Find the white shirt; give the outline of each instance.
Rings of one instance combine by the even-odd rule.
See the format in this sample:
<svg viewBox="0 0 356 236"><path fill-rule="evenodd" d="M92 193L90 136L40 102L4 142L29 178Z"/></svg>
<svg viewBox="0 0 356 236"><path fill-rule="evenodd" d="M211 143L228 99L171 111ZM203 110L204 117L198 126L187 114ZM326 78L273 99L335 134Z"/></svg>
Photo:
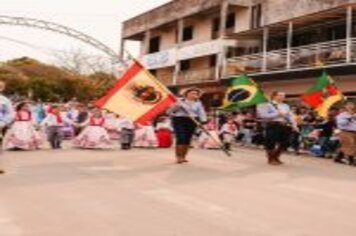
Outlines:
<svg viewBox="0 0 356 236"><path fill-rule="evenodd" d="M120 132L123 129L130 129L134 130L135 128L134 123L130 120L127 118L126 118L120 117L122 118L118 118L116 124L117 122L117 127Z"/></svg>

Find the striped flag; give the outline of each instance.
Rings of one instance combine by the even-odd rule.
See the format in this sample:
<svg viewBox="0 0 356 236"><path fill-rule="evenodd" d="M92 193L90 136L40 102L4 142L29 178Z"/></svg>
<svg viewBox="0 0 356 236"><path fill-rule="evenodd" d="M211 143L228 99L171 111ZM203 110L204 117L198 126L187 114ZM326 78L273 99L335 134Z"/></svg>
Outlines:
<svg viewBox="0 0 356 236"><path fill-rule="evenodd" d="M176 102L176 97L148 71L143 66L140 62L134 60L134 62L117 82L112 89L110 89L106 95L95 102L95 105L99 107L110 111L121 116L128 118L137 123L142 124L146 124Z"/></svg>

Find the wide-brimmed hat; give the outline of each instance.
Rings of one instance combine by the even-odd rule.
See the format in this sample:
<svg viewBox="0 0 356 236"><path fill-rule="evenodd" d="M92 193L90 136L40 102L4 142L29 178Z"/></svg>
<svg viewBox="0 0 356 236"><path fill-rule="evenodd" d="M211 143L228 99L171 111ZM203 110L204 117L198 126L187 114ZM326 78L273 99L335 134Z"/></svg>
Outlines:
<svg viewBox="0 0 356 236"><path fill-rule="evenodd" d="M190 88L185 88L180 91L180 95L184 97L187 96L188 93L194 91L198 92L199 96L202 96L204 92L200 88L196 87L188 87Z"/></svg>

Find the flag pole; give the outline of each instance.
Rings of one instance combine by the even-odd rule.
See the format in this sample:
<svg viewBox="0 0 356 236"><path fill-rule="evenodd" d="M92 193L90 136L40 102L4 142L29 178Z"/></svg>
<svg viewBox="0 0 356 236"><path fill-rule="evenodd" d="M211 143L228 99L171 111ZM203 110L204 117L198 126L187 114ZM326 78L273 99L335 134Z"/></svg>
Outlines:
<svg viewBox="0 0 356 236"><path fill-rule="evenodd" d="M192 115L190 111L189 111L183 106L181 106L189 116L189 117L197 126L200 129L206 134L208 135L211 140L215 142L219 147L221 151L222 151L229 157L231 157L231 153L225 147L221 141L222 140L217 140L204 126L201 122ZM144 66L142 62L138 59L133 56L130 52L125 49L124 48L125 53L129 56L129 58L141 65L151 78L154 78L154 80L157 80ZM172 94L172 92L165 86L159 81L158 81L157 85L162 89ZM179 104L181 104L180 100L178 99L176 99Z"/></svg>

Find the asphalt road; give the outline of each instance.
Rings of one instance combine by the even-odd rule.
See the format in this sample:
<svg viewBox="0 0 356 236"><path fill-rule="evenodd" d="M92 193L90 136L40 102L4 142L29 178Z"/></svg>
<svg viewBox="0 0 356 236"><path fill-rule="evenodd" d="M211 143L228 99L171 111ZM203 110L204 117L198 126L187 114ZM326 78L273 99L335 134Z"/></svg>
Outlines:
<svg viewBox="0 0 356 236"><path fill-rule="evenodd" d="M0 236L190 236L337 236L356 236L356 168L336 165L330 161L311 158L288 156L284 158L286 165L279 167L271 167L266 165L263 152L257 150L237 149L232 158L225 157L220 151L194 150L191 154L190 163L186 165L177 165L173 163L173 154L172 150L92 151L73 150L69 149L58 151L10 152L3 155L8 173L0 178Z"/></svg>

